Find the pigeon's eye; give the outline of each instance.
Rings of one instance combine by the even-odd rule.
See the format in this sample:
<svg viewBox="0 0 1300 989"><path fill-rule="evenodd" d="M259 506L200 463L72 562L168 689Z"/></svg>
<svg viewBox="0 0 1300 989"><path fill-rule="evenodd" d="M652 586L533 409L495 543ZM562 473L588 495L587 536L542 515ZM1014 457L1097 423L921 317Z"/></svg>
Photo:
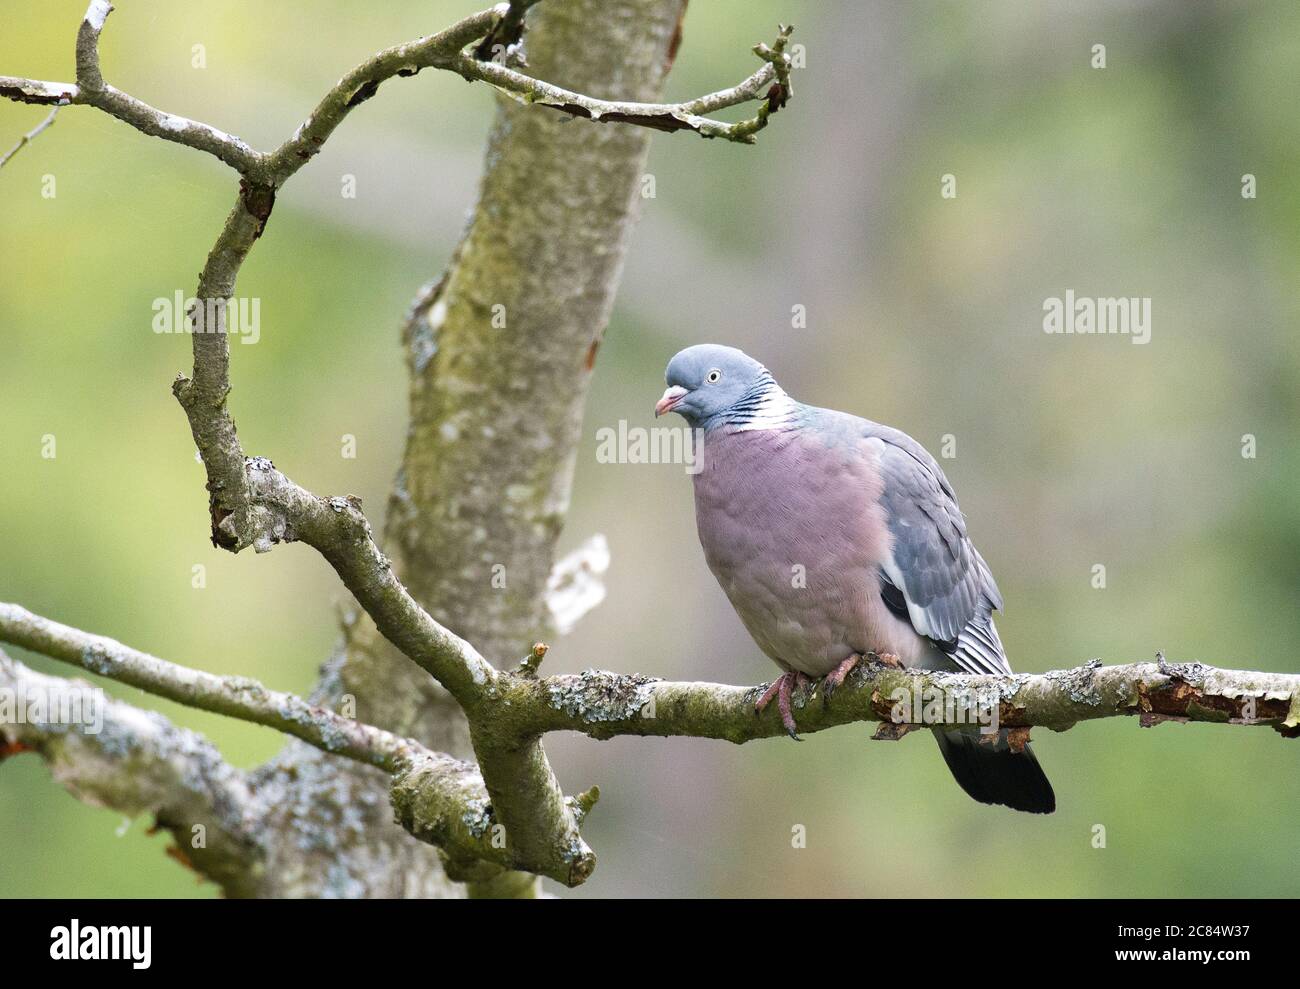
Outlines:
<svg viewBox="0 0 1300 989"><path fill-rule="evenodd" d="M720 380L722 373L720 370L715 368L709 371L706 377L707 383L715 383Z"/></svg>

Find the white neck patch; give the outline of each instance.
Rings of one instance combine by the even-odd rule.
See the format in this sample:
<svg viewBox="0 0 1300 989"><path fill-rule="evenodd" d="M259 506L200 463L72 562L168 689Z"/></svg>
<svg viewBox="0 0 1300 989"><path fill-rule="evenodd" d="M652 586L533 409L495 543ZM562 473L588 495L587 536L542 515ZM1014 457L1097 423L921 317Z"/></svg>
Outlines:
<svg viewBox="0 0 1300 989"><path fill-rule="evenodd" d="M798 404L774 382L765 391L755 407L745 413L744 417L730 424L730 431L774 430L786 428L793 422Z"/></svg>

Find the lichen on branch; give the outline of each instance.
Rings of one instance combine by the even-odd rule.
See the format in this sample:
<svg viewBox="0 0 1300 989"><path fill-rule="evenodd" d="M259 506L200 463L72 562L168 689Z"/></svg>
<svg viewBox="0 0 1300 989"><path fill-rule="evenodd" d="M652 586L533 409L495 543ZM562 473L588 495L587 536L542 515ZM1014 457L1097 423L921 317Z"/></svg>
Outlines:
<svg viewBox="0 0 1300 989"><path fill-rule="evenodd" d="M590 669L579 675L537 676L546 647L538 644L516 672L496 672L481 702L467 708L482 769L239 677L221 677L183 667L36 615L12 604L0 604L0 639L175 701L281 730L328 752L384 769L391 776L390 794L398 821L412 836L440 847L453 876L484 883L512 870L530 872L573 886L590 877L596 859L578 829L598 797L598 789L569 798L560 791L539 748L540 737L551 731L577 731L599 740L621 735L714 738L738 743L786 735L773 711L757 716L754 704L763 688L674 681ZM860 722L879 723L887 729L874 737L897 740L913 728L966 725L951 712L974 710L976 698L993 698L998 725L1013 730L1013 744L1023 745L1032 726L1064 732L1080 721L1135 715L1144 728L1169 720L1271 727L1287 738L1300 737L1300 675L1226 670L1195 663L1169 663L1160 655L1155 662L1104 667L1098 662L1042 674L987 676L908 670L871 661L858 664L827 702L820 680L795 692L794 717L801 733ZM914 718L914 698L963 699L967 705L937 705L938 718ZM63 732L29 729L22 737L41 746Z"/></svg>

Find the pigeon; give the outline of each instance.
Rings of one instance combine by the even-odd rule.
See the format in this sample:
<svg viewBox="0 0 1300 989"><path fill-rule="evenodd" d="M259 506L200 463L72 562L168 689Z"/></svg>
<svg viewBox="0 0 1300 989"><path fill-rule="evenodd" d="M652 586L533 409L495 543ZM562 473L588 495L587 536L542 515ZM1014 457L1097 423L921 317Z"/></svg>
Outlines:
<svg viewBox="0 0 1300 989"><path fill-rule="evenodd" d="M758 647L784 671L755 704L759 714L775 697L786 730L797 739L790 704L792 690L817 678L825 701L866 653L907 668L1004 675L1012 672L991 614L1004 603L990 569L972 543L951 486L935 459L916 441L899 430L846 413L804 405L788 395L764 366L736 348L702 343L678 352L666 366L667 389L654 408L656 417L673 411L701 436L693 478L697 531L709 568ZM976 801L1040 814L1055 811L1055 795L1029 744L1012 746L1005 728L994 738L966 729L934 729L943 757L959 785Z"/></svg>

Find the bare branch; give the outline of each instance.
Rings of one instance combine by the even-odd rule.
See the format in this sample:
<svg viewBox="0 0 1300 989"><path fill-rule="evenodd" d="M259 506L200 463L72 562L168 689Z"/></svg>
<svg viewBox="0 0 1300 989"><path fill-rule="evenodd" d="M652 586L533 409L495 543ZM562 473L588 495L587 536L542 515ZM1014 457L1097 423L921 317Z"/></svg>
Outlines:
<svg viewBox="0 0 1300 989"><path fill-rule="evenodd" d="M163 111L102 82L99 89L88 89L73 83L50 82L0 75L0 97L23 103L58 106L75 105L92 106L129 125L144 134L187 146L212 155L241 173L255 173L265 157L239 139L207 124Z"/></svg>
<svg viewBox="0 0 1300 989"><path fill-rule="evenodd" d="M230 356L223 305L210 310L204 300L227 300L233 293L238 270L262 230L274 203L274 188L246 181L200 276L199 303L216 314L216 326L196 325L193 334L194 378L179 377L172 388L189 420L193 437L207 469L213 544L236 551L250 544L264 552L278 542L305 541L325 557L385 637L450 691L472 721L493 716L497 672L470 645L432 619L404 587L375 541L356 497L321 498L293 483L264 458L245 458L227 407ZM539 738L519 738L472 730L475 752L494 808L511 831L509 855L519 868L577 883L594 869L594 855L580 837L578 825L543 754Z"/></svg>
<svg viewBox="0 0 1300 989"><path fill-rule="evenodd" d="M75 84L51 82L6 76L0 76L0 97L16 102L40 105L64 106L73 103L77 98L79 91Z"/></svg>
<svg viewBox="0 0 1300 989"><path fill-rule="evenodd" d="M0 603L0 640L67 662L91 672L185 705L270 727L301 739L321 749L394 772L420 746L416 743L312 705L293 695L270 690L254 679L234 676L220 676L184 667L133 649L107 637L95 635L40 617L14 604Z"/></svg>
<svg viewBox="0 0 1300 989"><path fill-rule="evenodd" d="M78 86L85 90L97 91L105 88L99 64L98 41L108 16L114 8L108 0L91 0L78 31L75 50L76 74Z"/></svg>
<svg viewBox="0 0 1300 989"><path fill-rule="evenodd" d="M482 770L378 729L357 723L245 678L221 677L181 667L117 643L38 617L15 605L0 604L0 638L178 702L275 728L327 751L382 768L393 775L392 799L400 821L412 835L442 847L458 879L489 883L502 869L531 871L576 886L590 875L596 859L577 831L599 792L564 797L539 747L542 733L568 729L602 739L620 735L705 737L741 742L785 734L772 711L756 717L753 705L762 688L658 681L647 677L596 671L537 679L536 662L546 649L539 645L519 673L497 674L489 690L490 706L476 703L467 709ZM1096 663L1071 670L997 677L907 670L872 662L859 665L828 703L819 684L795 694L795 718L800 732L812 732L855 722L881 722L891 730L876 737L899 738L912 726L973 725L972 712L989 710L1000 727L1020 729L1043 727L1062 732L1082 720L1136 715L1144 727L1171 720L1273 727L1286 737L1300 737L1300 675L1222 670L1197 663L1169 664L1161 656L1156 663L1103 667Z"/></svg>
<svg viewBox="0 0 1300 989"><path fill-rule="evenodd" d="M783 26L774 46L756 45L753 51L768 63L739 85L679 104L649 104L601 100L555 86L492 61L483 61L482 51L517 42L522 32L524 12L538 0L500 4L469 16L441 32L383 50L352 69L326 95L290 139L271 153L261 153L236 137L210 125L161 110L104 82L97 43L113 6L106 0L92 0L80 25L76 45L77 83L69 84L0 76L0 96L14 101L58 106L72 104L93 106L146 134L211 154L255 184L278 188L315 154L351 110L374 95L381 83L395 76L411 76L429 67L457 72L468 80L483 80L521 102L539 104L592 120L627 123L662 131L693 130L702 136L752 144L772 113L783 107L790 97L789 60L785 48L791 29ZM755 117L731 124L707 118L703 114L758 99L764 100ZM472 56L463 50L476 40L481 43ZM763 89L775 81L765 96Z"/></svg>
<svg viewBox="0 0 1300 989"><path fill-rule="evenodd" d="M708 138L720 138L739 143L756 144L755 134L766 126L769 116L785 105L789 97L789 58L784 51L792 28L783 26L777 40L771 48L765 45L755 46L755 50L767 63L740 84L684 103L660 104L610 101L592 98L525 75L505 65L460 53L446 65L468 79L486 81L520 103L547 106L575 116L598 121L626 123L667 132L689 130ZM708 118L704 114L758 99L765 100L754 117L733 124ZM764 89L775 81L776 85L764 95Z"/></svg>
<svg viewBox="0 0 1300 989"><path fill-rule="evenodd" d="M275 541L301 540L316 549L329 562L386 639L433 676L459 701L469 720L474 749L495 816L509 828L509 857L512 867L543 874L575 886L594 870L595 856L580 835L578 818L560 787L542 749L540 734L513 731L500 702L503 676L468 643L435 621L410 595L373 539L371 529L355 497L320 498L293 483L261 457L247 462L252 500L270 526L265 537Z"/></svg>
<svg viewBox="0 0 1300 989"><path fill-rule="evenodd" d="M105 85L102 89L95 91L82 90L73 102L93 106L128 124L146 135L181 144L210 154L243 174L256 173L264 157L240 139L207 124L160 110L109 85Z"/></svg>
<svg viewBox="0 0 1300 989"><path fill-rule="evenodd" d="M395 76L411 76L428 67L442 67L446 60L490 31L506 13L508 5L504 3L469 16L441 32L381 51L347 73L326 95L290 139L268 156L264 173L260 177L279 186L315 154L351 110L375 95L381 83Z"/></svg>
<svg viewBox="0 0 1300 989"><path fill-rule="evenodd" d="M171 831L177 843L172 855L220 884L229 896L249 895L251 878L261 854L249 816L253 800L246 777L223 760L215 748L201 735L175 726L163 716L118 701L104 700L103 692L84 681L70 681L37 673L0 651L0 693L9 696L23 716L0 720L0 758L28 751L37 752L49 766L53 777L81 801L130 815L153 813L159 826ZM53 709L89 711L97 708L98 725L73 724L60 720Z"/></svg>
<svg viewBox="0 0 1300 989"><path fill-rule="evenodd" d="M282 541L300 540L316 549L334 569L380 630L397 648L432 675L465 707L483 700L491 692L499 673L468 643L436 622L412 597L394 573L390 562L373 540L371 528L355 496L322 498L296 485L261 457L249 461L247 473L255 499L271 519L270 537Z"/></svg>
<svg viewBox="0 0 1300 989"><path fill-rule="evenodd" d="M471 764L429 750L415 741L346 718L245 677L219 676L180 666L109 639L45 619L13 604L0 604L0 640L70 663L88 671L189 706L277 729L327 752L381 768L392 775L391 796L399 820L413 836L439 847L460 879L477 883L494 881L502 871L523 870L575 886L590 875L596 858L577 833L577 825L594 801L590 796L568 799L555 788L556 807L524 803L517 818L525 824L507 834L479 770ZM85 735L76 759L55 742L68 736L83 738L65 725L33 725L25 718L17 719L14 729L0 720L0 742L40 750L51 760L58 758L68 767L65 776L95 782L69 788L85 799L112 806L130 813L164 804L157 791L177 773L181 757L196 756L195 779L219 778L224 786L247 788L242 777L224 764L206 740L174 728L161 717L112 701L105 721L122 729L96 742L97 733ZM148 755L112 774L93 772L84 750L123 734L129 735L136 750L149 743ZM47 694L57 689L95 691L91 687L33 673L0 653L0 688L16 689L37 677ZM223 790L221 802L239 805L237 818L247 826L238 834L241 846L253 847L252 812L245 791L237 801ZM196 818L177 811L171 817L177 829ZM202 794L184 790L185 809ZM554 781L548 770L545 775L532 770L527 778ZM527 788L514 799L532 798Z"/></svg>
<svg viewBox="0 0 1300 989"><path fill-rule="evenodd" d="M874 663L860 663L827 702L819 682L795 692L794 715L799 732L814 732L855 722L939 725L972 723L971 714L987 701L1001 727L1041 727L1063 732L1078 722L1116 716L1138 716L1144 727L1166 719L1272 727L1286 737L1300 737L1300 675L1226 670L1195 663L1172 664L1159 662L1102 667L1099 662L1068 670L1003 677L907 670ZM503 695L518 729L533 732L573 730L601 739L622 735L708 737L739 743L786 734L779 718L771 708L756 717L754 703L763 688L667 682L646 677L590 670L583 673L539 679L512 675Z"/></svg>
<svg viewBox="0 0 1300 989"><path fill-rule="evenodd" d="M549 877L568 886L580 885L594 870L595 856L583 841L563 829L543 831L544 839L531 846L519 829L505 827L496 798L483 787L483 779L474 767L446 756L430 754L413 759L408 769L394 777L390 795L398 821L412 836L441 848L449 876L456 881L485 884L501 876L503 870L528 872ZM577 798L570 798L567 807L577 807ZM524 820L535 820L531 814Z"/></svg>
<svg viewBox="0 0 1300 989"><path fill-rule="evenodd" d="M272 154L259 153L240 139L206 124L160 110L105 83L101 73L98 41L112 7L106 0L92 0L79 29L76 46L77 84L50 83L0 76L0 96L23 102L90 105L149 135L210 153L256 183L278 187L319 150L324 141L351 109L371 96L381 82L395 75L412 75L484 35L503 16L505 5L473 14L441 33L382 51L345 75L292 137Z"/></svg>
<svg viewBox="0 0 1300 989"><path fill-rule="evenodd" d="M263 161L263 156L241 140L207 124L160 110L105 83L100 69L98 41L112 6L104 0L93 0L79 28L76 46L77 84L48 82L11 77L0 77L0 96L16 101L59 106L72 104L92 106L150 136L185 145L212 155L244 175L256 171Z"/></svg>

